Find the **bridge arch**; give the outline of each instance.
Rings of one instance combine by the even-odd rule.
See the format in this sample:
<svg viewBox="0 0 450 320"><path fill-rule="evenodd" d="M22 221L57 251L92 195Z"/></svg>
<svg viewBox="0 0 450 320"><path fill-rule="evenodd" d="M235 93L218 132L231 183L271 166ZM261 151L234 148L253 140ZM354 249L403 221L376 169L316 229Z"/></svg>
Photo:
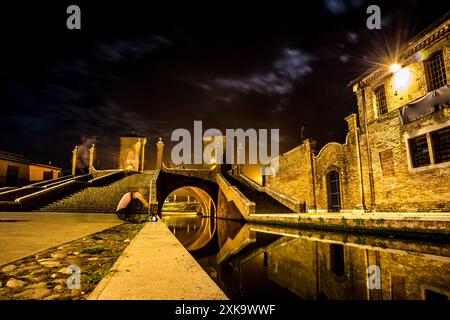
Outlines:
<svg viewBox="0 0 450 320"><path fill-rule="evenodd" d="M185 176L161 171L158 178L157 185L158 215L161 215L163 205L165 200L170 194L178 189L185 188L198 200L202 207L203 205L206 213L207 199L211 199L213 211L209 214L214 216L217 211L218 188L217 184L211 181L196 177L190 176Z"/></svg>

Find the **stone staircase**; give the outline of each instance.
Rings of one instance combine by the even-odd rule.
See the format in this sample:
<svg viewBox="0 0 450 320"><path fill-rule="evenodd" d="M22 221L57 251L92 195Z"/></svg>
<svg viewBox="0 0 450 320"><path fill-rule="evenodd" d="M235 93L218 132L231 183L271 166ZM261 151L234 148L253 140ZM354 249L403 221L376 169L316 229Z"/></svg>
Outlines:
<svg viewBox="0 0 450 320"><path fill-rule="evenodd" d="M57 212L70 212L93 213L116 213L117 204L125 193L142 187L149 187L150 182L154 175L155 171L147 171L144 173L135 173L127 176L117 181L104 186L96 187L89 187L61 199L35 209L34 211Z"/></svg>
<svg viewBox="0 0 450 320"><path fill-rule="evenodd" d="M270 196L266 193L258 190L244 179L238 175L226 174L224 176L231 185L239 189L240 192L248 198L248 199L256 204L255 213L290 213L295 212Z"/></svg>

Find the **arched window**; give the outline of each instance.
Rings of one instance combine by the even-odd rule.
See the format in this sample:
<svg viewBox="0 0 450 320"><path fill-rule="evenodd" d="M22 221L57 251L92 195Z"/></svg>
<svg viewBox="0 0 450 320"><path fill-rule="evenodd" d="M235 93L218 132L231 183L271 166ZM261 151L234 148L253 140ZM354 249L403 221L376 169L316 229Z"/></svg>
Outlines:
<svg viewBox="0 0 450 320"><path fill-rule="evenodd" d="M340 180L339 173L335 170L333 170L328 173L328 185L329 207L329 211L334 212L340 212L341 208L340 191Z"/></svg>

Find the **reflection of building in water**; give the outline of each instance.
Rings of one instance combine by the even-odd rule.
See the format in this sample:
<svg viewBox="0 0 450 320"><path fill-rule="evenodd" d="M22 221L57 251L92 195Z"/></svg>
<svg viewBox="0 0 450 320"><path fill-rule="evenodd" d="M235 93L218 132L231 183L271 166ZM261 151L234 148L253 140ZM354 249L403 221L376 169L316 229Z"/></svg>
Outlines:
<svg viewBox="0 0 450 320"><path fill-rule="evenodd" d="M235 221L208 219L197 217L163 216L163 220L177 237L194 256L200 264L220 286L231 300L238 300L247 298L278 299L298 299L315 300L319 299L396 300L449 299L450 295L450 248L444 245L395 239L370 237L357 235L294 229L265 225L245 224ZM379 268L379 283L371 270Z"/></svg>
<svg viewBox="0 0 450 320"><path fill-rule="evenodd" d="M431 254L412 254L402 250L375 248L353 244L351 245L302 239L282 238L267 247L267 261L268 277L273 281L295 293L303 299L342 299L375 300L379 299L390 300L413 300L440 298L447 299L450 295L450 275L448 271L450 267L450 258ZM371 265L379 266L381 270L381 289L369 290L367 286L368 276L367 268Z"/></svg>
<svg viewBox="0 0 450 320"><path fill-rule="evenodd" d="M120 169L125 169L137 171L142 171L144 168L144 159L145 147L147 139L134 133L128 135L120 136Z"/></svg>

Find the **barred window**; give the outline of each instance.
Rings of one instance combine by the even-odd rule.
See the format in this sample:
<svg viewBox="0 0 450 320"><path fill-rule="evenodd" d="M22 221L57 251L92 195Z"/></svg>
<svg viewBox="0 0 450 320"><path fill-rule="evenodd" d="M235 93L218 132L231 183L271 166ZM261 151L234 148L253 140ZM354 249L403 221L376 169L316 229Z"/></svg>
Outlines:
<svg viewBox="0 0 450 320"><path fill-rule="evenodd" d="M378 113L378 117L379 116L386 114L388 112L386 94L384 85L380 85L382 86L377 87L374 91L376 99Z"/></svg>
<svg viewBox="0 0 450 320"><path fill-rule="evenodd" d="M425 69L428 88L429 92L435 90L447 84L447 80L446 75L443 55L443 51L439 51L433 55L427 60L425 62Z"/></svg>
<svg viewBox="0 0 450 320"><path fill-rule="evenodd" d="M431 138L432 138L434 154L435 159L435 163L440 163L450 161L450 127L432 133Z"/></svg>
<svg viewBox="0 0 450 320"><path fill-rule="evenodd" d="M426 135L423 135L419 136L409 140L410 150L410 152L412 160L413 167L419 167L423 166L430 165L430 159Z"/></svg>

